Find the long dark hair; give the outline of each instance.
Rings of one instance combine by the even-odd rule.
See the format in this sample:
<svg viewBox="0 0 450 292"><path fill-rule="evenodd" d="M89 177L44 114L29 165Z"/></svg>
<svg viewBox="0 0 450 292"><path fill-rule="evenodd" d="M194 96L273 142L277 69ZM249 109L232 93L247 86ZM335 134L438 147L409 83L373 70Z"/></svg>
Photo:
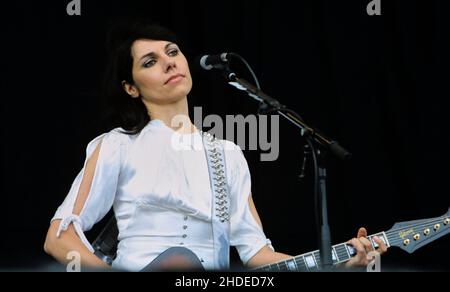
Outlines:
<svg viewBox="0 0 450 292"><path fill-rule="evenodd" d="M149 123L150 117L147 109L140 98L133 98L128 95L123 88L122 83L124 80L130 84L134 84L132 73L133 62L132 51L131 51L133 43L137 40L143 39L162 40L179 44L176 35L169 29L158 24L142 19L130 21L122 20L109 31L106 44L108 57L107 62L103 85L103 120L104 128L111 129L118 127L122 128L126 134L133 135L140 133L143 128Z"/></svg>

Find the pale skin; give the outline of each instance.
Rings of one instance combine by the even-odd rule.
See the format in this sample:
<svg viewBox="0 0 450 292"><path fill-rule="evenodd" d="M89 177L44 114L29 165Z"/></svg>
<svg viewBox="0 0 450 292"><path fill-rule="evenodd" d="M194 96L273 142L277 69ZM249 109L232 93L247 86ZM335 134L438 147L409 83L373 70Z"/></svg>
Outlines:
<svg viewBox="0 0 450 292"><path fill-rule="evenodd" d="M197 130L188 117L188 105L187 96L192 87L192 80L187 60L176 44L164 41L146 40L138 40L133 43L132 49L133 65L132 71L133 77L133 84L123 80L122 86L131 98L141 98L146 107L152 119L159 119L174 130L180 133L190 133ZM89 251L78 237L72 224L58 239L56 234L61 220L56 220L51 223L44 246L45 251L65 265L68 261L65 256L72 251L77 251L81 257L82 265L104 269L111 268ZM85 172L80 187L73 213L79 215L88 196L101 146L101 141L87 162ZM368 264L367 254L374 249L366 237L368 232L361 227L356 237L347 242L354 246L358 254L344 265L348 267L364 266ZM266 245L249 260L247 267L251 268L286 260L293 256L273 251ZM262 227L261 221L250 193L249 200L250 211L257 223ZM388 249L382 240L375 238L380 247L378 251L383 254ZM175 116L183 116L185 123L176 125L172 123Z"/></svg>

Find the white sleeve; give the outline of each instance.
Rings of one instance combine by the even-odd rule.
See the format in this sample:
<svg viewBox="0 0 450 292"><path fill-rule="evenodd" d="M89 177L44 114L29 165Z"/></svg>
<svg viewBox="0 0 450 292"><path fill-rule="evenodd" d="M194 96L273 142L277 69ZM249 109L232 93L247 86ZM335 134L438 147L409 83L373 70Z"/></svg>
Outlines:
<svg viewBox="0 0 450 292"><path fill-rule="evenodd" d="M116 192L120 169L121 143L122 140L118 133L111 132L97 137L88 144L84 166L73 182L69 192L64 201L59 207L51 221L56 220L62 220L57 231L57 237L73 223L76 232L82 241L91 252L95 252L83 232L90 230L94 224L101 220L109 211L113 204ZM101 140L100 150L88 196L79 215L73 214L74 207L78 194L81 182L83 178L87 162L98 145Z"/></svg>
<svg viewBox="0 0 450 292"><path fill-rule="evenodd" d="M227 166L232 167L231 171L226 171L231 174L231 183L230 187L231 201L230 209L231 213L230 226L230 244L236 247L242 262L245 264L259 251L266 245L274 250L269 239L267 239L261 227L256 221L250 210L249 203L249 196L251 192L251 177L247 162L239 146L235 146L235 150L226 152L231 158L229 164L227 158Z"/></svg>

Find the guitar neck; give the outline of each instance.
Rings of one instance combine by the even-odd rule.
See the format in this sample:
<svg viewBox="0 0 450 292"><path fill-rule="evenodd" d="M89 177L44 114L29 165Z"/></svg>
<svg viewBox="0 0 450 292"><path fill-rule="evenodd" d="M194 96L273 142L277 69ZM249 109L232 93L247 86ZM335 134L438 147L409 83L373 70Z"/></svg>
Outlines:
<svg viewBox="0 0 450 292"><path fill-rule="evenodd" d="M383 240L387 247L395 246L401 248L407 252L411 253L425 245L450 233L450 210L442 216L429 219L416 220L397 223L388 231L372 235L367 237L375 249L379 246L373 239L375 236ZM252 270L254 271L318 271L321 267L321 260L320 253L317 249L316 251L296 256L288 260L282 261L276 263L262 266ZM346 262L356 255L356 250L351 246L346 243L341 243L332 247L332 257L334 265Z"/></svg>
<svg viewBox="0 0 450 292"><path fill-rule="evenodd" d="M275 271L273 272L281 271L279 272L288 271L317 271L321 268L321 263L320 250L315 251L296 256L288 260L282 261L275 263L267 265L262 266L252 270L253 271ZM346 243L343 243L332 246L332 251L333 265L346 262L356 255L356 250L351 246ZM389 243L388 236L383 232L373 235L367 237L370 241L375 249L379 245L372 239L376 236L383 240L389 248Z"/></svg>

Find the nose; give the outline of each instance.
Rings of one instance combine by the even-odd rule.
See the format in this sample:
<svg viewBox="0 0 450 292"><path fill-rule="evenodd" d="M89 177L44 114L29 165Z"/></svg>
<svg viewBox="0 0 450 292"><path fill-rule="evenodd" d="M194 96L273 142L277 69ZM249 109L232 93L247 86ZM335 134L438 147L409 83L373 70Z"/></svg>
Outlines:
<svg viewBox="0 0 450 292"><path fill-rule="evenodd" d="M172 69L176 68L176 63L174 59L170 58L166 58L164 65L165 71L166 73L171 71Z"/></svg>

